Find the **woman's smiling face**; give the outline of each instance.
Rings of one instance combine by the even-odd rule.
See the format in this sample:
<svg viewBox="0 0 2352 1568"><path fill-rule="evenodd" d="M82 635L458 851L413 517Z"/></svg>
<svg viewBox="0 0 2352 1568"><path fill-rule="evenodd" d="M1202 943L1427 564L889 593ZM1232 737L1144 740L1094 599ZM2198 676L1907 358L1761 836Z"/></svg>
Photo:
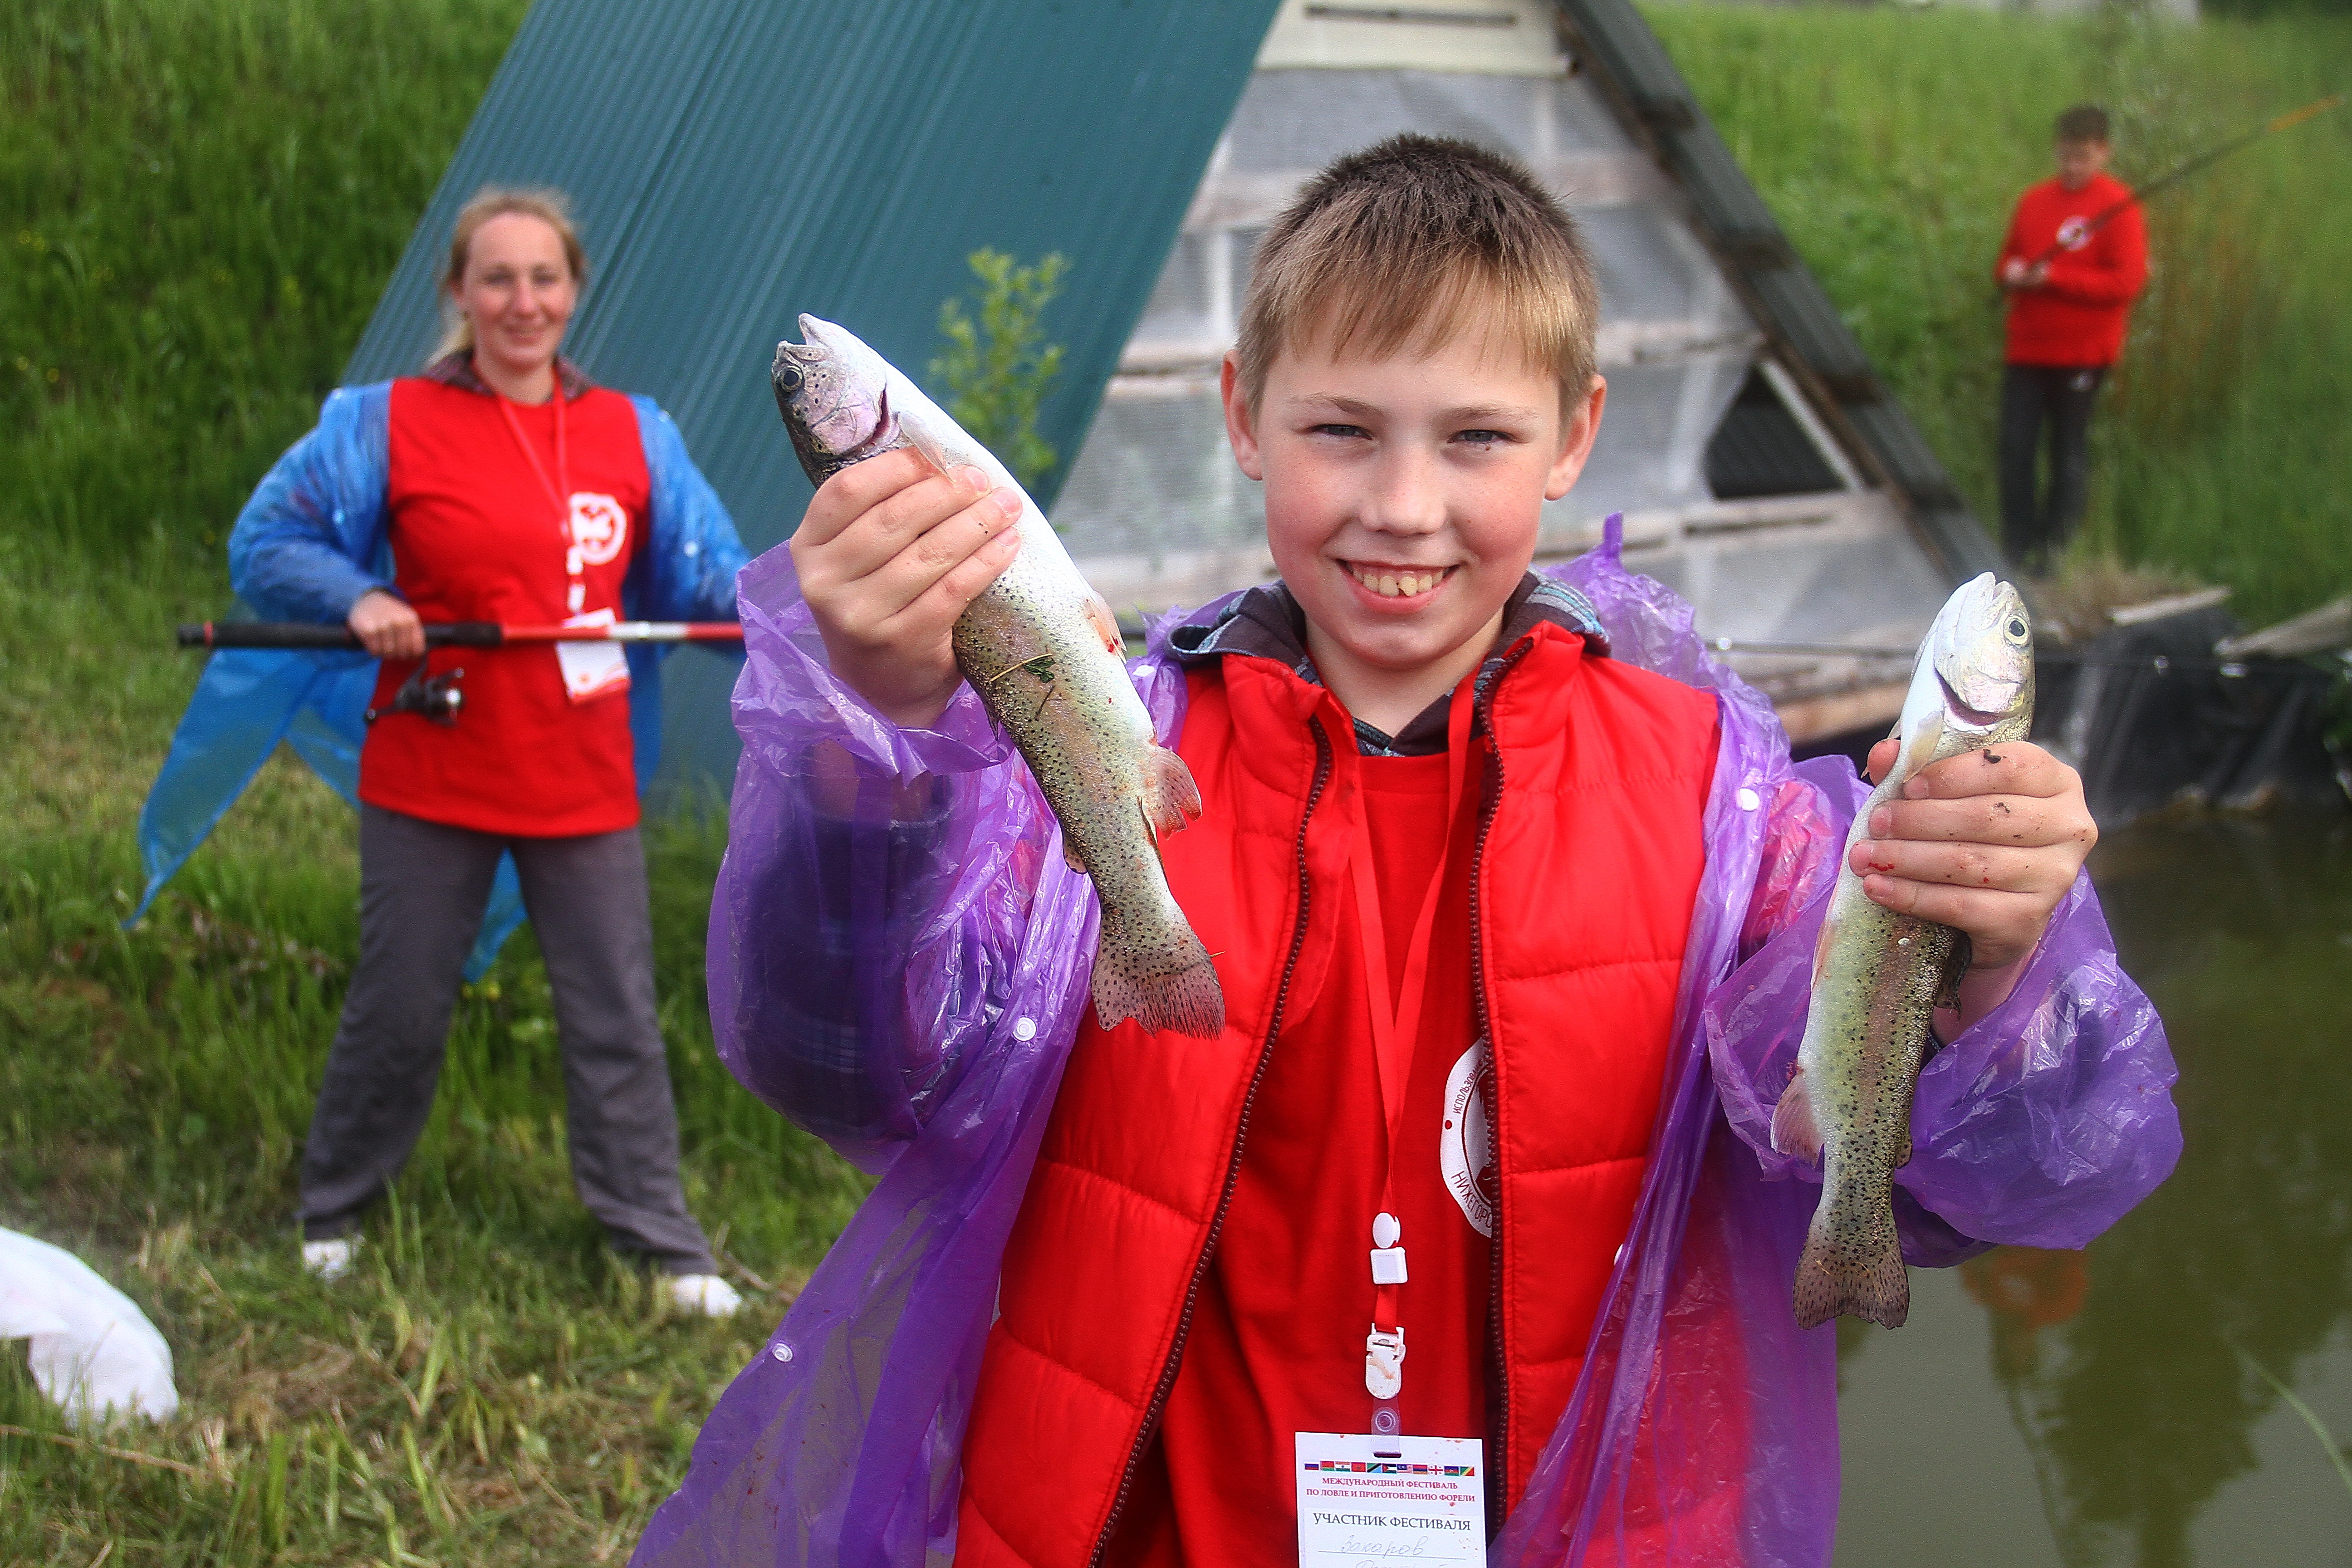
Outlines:
<svg viewBox="0 0 2352 1568"><path fill-rule="evenodd" d="M1374 711L1411 702L1406 718L1473 668L1491 646L1505 605L1532 560L1543 502L1568 493L1590 452L1606 391L1597 377L1589 396L1564 405L1559 378L1481 322L1429 351L1334 357L1320 333L1277 353L1269 365L1256 416L1250 415L1229 355L1223 383L1229 434L1243 470L1265 482L1269 546L1284 581L1307 614L1309 649L1327 682L1354 715L1381 725Z"/></svg>
<svg viewBox="0 0 2352 1568"><path fill-rule="evenodd" d="M465 273L456 291L458 305L472 325L477 352L510 376L532 376L552 364L576 302L578 288L560 233L541 218L524 213L503 213L483 223L468 243Z"/></svg>

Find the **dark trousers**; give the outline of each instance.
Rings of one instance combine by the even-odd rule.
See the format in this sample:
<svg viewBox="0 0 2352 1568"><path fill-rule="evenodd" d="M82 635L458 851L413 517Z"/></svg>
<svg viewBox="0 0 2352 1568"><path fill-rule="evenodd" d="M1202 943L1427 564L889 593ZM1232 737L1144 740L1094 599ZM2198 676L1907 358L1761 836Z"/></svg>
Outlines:
<svg viewBox="0 0 2352 1568"><path fill-rule="evenodd" d="M2084 509L2089 462L2088 433L2095 399L2106 367L2063 367L2011 364L2005 367L1999 437L1999 479L2004 544L2011 557L2036 569L2043 568L2063 549ZM2040 458L2046 429L2050 454L2047 485L2042 484Z"/></svg>
<svg viewBox="0 0 2352 1568"><path fill-rule="evenodd" d="M577 1193L619 1249L648 1256L671 1273L714 1272L707 1238L686 1209L678 1173L678 1130L655 1004L647 878L637 830L564 838L509 837L454 827L362 805L361 949L302 1158L299 1214L306 1239L326 1239L352 1232L361 1210L381 1197L424 1131L441 1069L457 994L501 852L511 849L551 983L565 1077L569 1152Z"/></svg>

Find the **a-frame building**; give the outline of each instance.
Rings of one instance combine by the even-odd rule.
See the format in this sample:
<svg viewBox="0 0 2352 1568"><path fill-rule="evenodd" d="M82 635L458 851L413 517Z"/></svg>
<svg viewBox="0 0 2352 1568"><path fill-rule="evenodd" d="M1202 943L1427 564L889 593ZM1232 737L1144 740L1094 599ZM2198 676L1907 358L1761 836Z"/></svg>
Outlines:
<svg viewBox="0 0 2352 1568"><path fill-rule="evenodd" d="M1653 33L1624 0L1424 0L1391 5L1283 1L1054 512L1091 578L1117 605L1183 604L1271 574L1256 488L1237 472L1225 448L1215 395L1218 359L1233 341L1238 300L1256 240L1318 165L1404 129L1461 137L1514 154L1568 202L1592 246L1604 293L1600 354L1611 394L1596 453L1576 489L1547 509L1539 556L1562 556L1591 547L1609 511L1627 514L1628 562L1690 598L1709 635L1763 641L1906 645L1916 641L1954 581L2000 563L1995 551L1710 125ZM1803 739L1885 720L1899 704L1900 669L1810 654L1743 660L1780 692L1784 717Z"/></svg>
<svg viewBox="0 0 2352 1568"><path fill-rule="evenodd" d="M1400 5L1236 0L1073 5L1044 0L882 0L855 7L750 0L538 0L493 83L346 373L355 382L414 369L436 330L431 278L456 207L484 183L559 184L573 195L597 268L570 343L593 376L662 400L756 549L781 539L808 495L778 426L763 372L802 310L842 321L918 375L936 351L939 303L968 283L963 258L977 247L1071 258L1068 291L1047 318L1068 368L1041 422L1068 459L1040 494L1087 572L1121 609L1192 601L1265 574L1257 497L1225 453L1211 391L1255 237L1305 177L1328 158L1404 128L1464 136L1516 153L1565 196L1591 236L1603 278L1602 362L1612 389L1600 447L1578 490L1546 512L1542 551L1559 556L1590 546L1607 510L1629 515L1629 562L1689 595L1710 635L1809 642L1894 644L1915 639L1951 583L1999 559L1627 0L1409 0ZM1892 709L1884 667L1812 657L1759 665L1801 736L1881 721ZM689 653L671 666L669 768L724 776L734 745L719 699L732 667Z"/></svg>

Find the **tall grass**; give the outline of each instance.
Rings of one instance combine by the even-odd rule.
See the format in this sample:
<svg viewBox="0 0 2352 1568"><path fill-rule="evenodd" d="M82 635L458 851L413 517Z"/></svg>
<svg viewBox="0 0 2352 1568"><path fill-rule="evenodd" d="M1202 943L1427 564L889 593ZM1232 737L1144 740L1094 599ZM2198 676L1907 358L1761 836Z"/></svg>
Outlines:
<svg viewBox="0 0 2352 1568"><path fill-rule="evenodd" d="M681 1322L611 1253L572 1194L563 1149L561 1073L547 984L527 929L460 1005L435 1117L351 1279L331 1288L299 1274L290 1223L299 1147L357 942L350 812L305 772L277 763L138 929L120 927L139 883L128 828L192 672L173 655L89 622L97 603L131 627L167 625L194 592L154 542L103 566L66 556L35 577L20 543L0 543L0 626L10 627L0 684L17 731L0 776L0 1222L80 1250L144 1305L173 1342L185 1405L176 1420L104 1439L180 1469L41 1439L0 1436L0 1562L87 1562L113 1541L143 1563L615 1561L678 1475L698 1421L853 1209L863 1184L734 1085L712 1053L701 979L702 930L724 825L691 814L650 826L659 1000L683 1127L688 1200L720 1238L751 1304L737 1324ZM30 1384L21 1350L0 1345L0 1426L68 1435Z"/></svg>
<svg viewBox="0 0 2352 1568"><path fill-rule="evenodd" d="M0 9L0 531L103 552L158 529L203 547L222 532L260 469L314 417L524 9L527 0L15 0Z"/></svg>
<svg viewBox="0 0 2352 1568"><path fill-rule="evenodd" d="M730 1082L712 1054L700 975L703 926L723 825L691 816L650 826L658 990L681 1115L688 1200L726 1247L751 1304L736 1324L677 1321L578 1206L563 1154L561 1077L546 982L527 930L460 1006L436 1116L352 1279L329 1288L299 1272L290 1220L298 1147L357 940L351 813L296 764L274 762L145 923L120 929L140 879L129 830L197 667L161 645L171 623L217 612L226 595L217 540L258 472L315 416L523 8L523 0L24 0L0 9L0 1221L80 1251L148 1309L173 1345L184 1408L174 1421L76 1444L30 1382L21 1347L0 1342L0 1425L44 1436L0 1436L0 1563L498 1564L618 1561L678 1473L700 1417L851 1211L862 1184Z"/></svg>
<svg viewBox="0 0 2352 1568"><path fill-rule="evenodd" d="M2117 173L2141 180L2277 113L2338 89L2352 49L2352 19L2307 16L2173 26L2118 6L2081 20L1957 10L1659 6L1646 13L1795 243L1983 517L1997 519L1992 460L2003 322L1990 275L2017 193L2049 172L2050 121L2070 102L2102 101L2115 117ZM2352 276L2352 111L2340 110L2246 151L2151 204L2148 218L2155 270L2098 428L2092 507L2078 553L2113 556L2233 584L2240 613L2255 622L2295 612L2352 587L2352 495L2341 480L2344 432L2352 426L2352 324L2343 309L2345 279Z"/></svg>

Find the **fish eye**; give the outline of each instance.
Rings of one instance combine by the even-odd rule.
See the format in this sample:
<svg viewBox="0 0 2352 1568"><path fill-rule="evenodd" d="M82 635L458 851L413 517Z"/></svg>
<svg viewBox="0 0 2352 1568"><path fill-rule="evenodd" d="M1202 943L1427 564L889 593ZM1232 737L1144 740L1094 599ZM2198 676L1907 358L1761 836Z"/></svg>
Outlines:
<svg viewBox="0 0 2352 1568"><path fill-rule="evenodd" d="M795 363L786 361L775 369L774 381L779 389L788 394L799 391L804 383L803 374Z"/></svg>
<svg viewBox="0 0 2352 1568"><path fill-rule="evenodd" d="M2012 638L2022 639L2027 636L2027 627L2021 619L2012 618L2007 625L2007 635Z"/></svg>

